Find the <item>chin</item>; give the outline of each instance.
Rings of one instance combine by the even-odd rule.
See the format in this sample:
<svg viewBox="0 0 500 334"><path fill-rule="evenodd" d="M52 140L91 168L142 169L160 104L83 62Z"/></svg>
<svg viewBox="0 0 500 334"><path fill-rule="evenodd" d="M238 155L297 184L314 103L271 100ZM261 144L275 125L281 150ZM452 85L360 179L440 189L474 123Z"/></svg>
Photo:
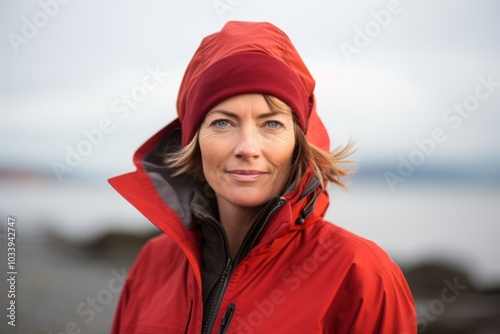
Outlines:
<svg viewBox="0 0 500 334"><path fill-rule="evenodd" d="M269 201L273 196L263 196L261 192L256 194L242 191L238 191L229 195L228 198L232 203L241 207L258 207L263 205Z"/></svg>

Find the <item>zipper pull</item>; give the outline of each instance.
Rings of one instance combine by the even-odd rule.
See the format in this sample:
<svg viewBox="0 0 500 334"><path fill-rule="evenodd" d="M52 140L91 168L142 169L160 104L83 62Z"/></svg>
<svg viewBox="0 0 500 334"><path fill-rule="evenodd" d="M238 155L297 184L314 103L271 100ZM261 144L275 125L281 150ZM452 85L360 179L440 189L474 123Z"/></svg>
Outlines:
<svg viewBox="0 0 500 334"><path fill-rule="evenodd" d="M236 305L234 304L230 304L224 315L222 319L220 328L219 329L218 334L224 334L226 333L230 323L232 319L232 317L236 308Z"/></svg>

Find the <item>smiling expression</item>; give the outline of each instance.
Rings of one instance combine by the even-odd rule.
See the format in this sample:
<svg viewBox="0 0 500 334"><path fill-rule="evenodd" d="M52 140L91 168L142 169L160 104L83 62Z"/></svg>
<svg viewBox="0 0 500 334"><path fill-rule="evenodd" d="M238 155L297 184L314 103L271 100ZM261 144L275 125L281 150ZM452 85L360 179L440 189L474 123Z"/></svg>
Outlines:
<svg viewBox="0 0 500 334"><path fill-rule="evenodd" d="M209 111L200 128L199 141L202 159L203 171L205 178L216 194L219 206L226 205L249 208L262 206L274 196L281 194L289 179L291 173L292 157L295 144L294 126L291 110L285 111L272 110L262 94L245 94L232 97L220 103Z"/></svg>

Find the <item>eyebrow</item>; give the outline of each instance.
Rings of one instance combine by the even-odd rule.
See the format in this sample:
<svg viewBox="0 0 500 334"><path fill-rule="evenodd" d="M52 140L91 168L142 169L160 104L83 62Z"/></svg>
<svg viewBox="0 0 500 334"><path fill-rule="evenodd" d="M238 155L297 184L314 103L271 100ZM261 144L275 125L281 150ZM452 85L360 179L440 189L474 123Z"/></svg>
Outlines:
<svg viewBox="0 0 500 334"><path fill-rule="evenodd" d="M259 119L263 119L279 115L290 115L289 113L281 111L273 110L275 111L272 111L260 114L256 117ZM219 113L228 116L228 117L239 118L239 116L235 113L226 110L218 109L214 109L209 112L209 114L215 113Z"/></svg>

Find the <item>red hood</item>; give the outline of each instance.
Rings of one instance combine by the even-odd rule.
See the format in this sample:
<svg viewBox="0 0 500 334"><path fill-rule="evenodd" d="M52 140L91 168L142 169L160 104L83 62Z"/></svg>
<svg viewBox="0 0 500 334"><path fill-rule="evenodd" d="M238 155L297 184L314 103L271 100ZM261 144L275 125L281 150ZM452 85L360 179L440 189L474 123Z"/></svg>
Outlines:
<svg viewBox="0 0 500 334"><path fill-rule="evenodd" d="M233 65L225 80L207 83L220 86L231 85L230 90L235 95L246 92L237 90L255 89L254 92L279 96L272 92L278 93L280 89L274 91L272 85L275 76L262 77L263 73L257 78L246 78L253 83L245 85L239 82L245 73L234 74L234 72L240 70L242 61L249 62L254 57L264 57L268 60L258 64L263 66L271 62L276 67L281 64L286 70L285 74L289 71L300 87L291 87L286 89L297 88L302 96L299 100L297 108L300 109L303 103L307 104L306 109L299 112L298 119L302 119L306 126L306 135L310 142L326 151L330 149L329 137L323 124L316 113L316 103L314 95L315 82L302 59L287 35L277 27L267 22L254 22L230 21L219 31L204 38L196 51L185 72L179 91L177 103L177 110L179 119L183 125L183 145L187 144L184 136L191 138L200 123L200 119L193 116L190 112L193 108L192 104L197 94L197 85L207 77L203 75L212 71L225 71L227 67ZM201 101L211 100L207 107L212 107L219 102L217 95L220 87L214 87ZM258 70L254 67L250 66L251 75ZM240 63L233 64L229 59L237 59ZM222 66L217 68L218 63ZM254 79L260 83L253 82ZM280 86L277 82L275 86ZM236 82L232 83L233 78Z"/></svg>

